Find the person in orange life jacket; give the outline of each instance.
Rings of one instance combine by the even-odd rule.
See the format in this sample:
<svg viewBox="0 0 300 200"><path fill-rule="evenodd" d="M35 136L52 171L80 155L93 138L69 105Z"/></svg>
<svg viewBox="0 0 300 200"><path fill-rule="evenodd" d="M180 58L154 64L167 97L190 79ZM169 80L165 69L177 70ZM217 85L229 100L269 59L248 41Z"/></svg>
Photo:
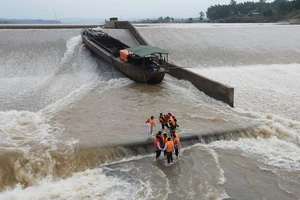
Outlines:
<svg viewBox="0 0 300 200"><path fill-rule="evenodd" d="M175 135L175 137L177 137L180 141L178 134L175 130L172 130L170 131L171 135Z"/></svg>
<svg viewBox="0 0 300 200"><path fill-rule="evenodd" d="M172 116L169 115L168 119L168 123L170 128L170 132L176 129L176 125L174 120Z"/></svg>
<svg viewBox="0 0 300 200"><path fill-rule="evenodd" d="M178 135L175 131L173 134L172 132L172 138L174 145L175 153L177 159L179 154L179 149L181 148L180 144L180 140Z"/></svg>
<svg viewBox="0 0 300 200"><path fill-rule="evenodd" d="M175 129L180 126L177 124L177 120L175 116L173 114L172 118L173 117L175 124Z"/></svg>
<svg viewBox="0 0 300 200"><path fill-rule="evenodd" d="M161 134L161 131L159 131L156 135L155 139L154 140L154 148L156 152L156 160L159 158L161 153L163 142Z"/></svg>
<svg viewBox="0 0 300 200"><path fill-rule="evenodd" d="M159 136L160 145L161 149L164 147L164 142L163 138L162 133L163 132L159 131L155 134L155 138L157 136Z"/></svg>
<svg viewBox="0 0 300 200"><path fill-rule="evenodd" d="M154 116L152 116L148 119L151 126L151 135L153 132L153 126L155 126L154 120ZM147 124L147 121L146 122Z"/></svg>
<svg viewBox="0 0 300 200"><path fill-rule="evenodd" d="M166 151L167 157L167 163L173 162L173 157L172 153L173 155L174 144L170 137L168 137L168 141L165 146L163 150Z"/></svg>
<svg viewBox="0 0 300 200"><path fill-rule="evenodd" d="M168 138L167 133L164 133L163 136L163 148L168 141ZM166 151L164 151L164 156L166 156Z"/></svg>
<svg viewBox="0 0 300 200"><path fill-rule="evenodd" d="M159 119L160 122L163 130L165 126L168 128L169 128L167 121L166 116L161 113L160 112Z"/></svg>

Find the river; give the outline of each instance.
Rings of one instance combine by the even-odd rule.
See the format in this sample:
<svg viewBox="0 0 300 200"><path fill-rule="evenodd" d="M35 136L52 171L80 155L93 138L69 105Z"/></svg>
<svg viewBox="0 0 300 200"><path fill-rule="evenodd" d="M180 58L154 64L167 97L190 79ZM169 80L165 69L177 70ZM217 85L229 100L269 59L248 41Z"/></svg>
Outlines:
<svg viewBox="0 0 300 200"><path fill-rule="evenodd" d="M160 47L170 52L169 61L187 69L231 86L235 88L234 108L207 96L195 88L190 82L177 79L167 75L162 83L158 85L137 84L125 77L102 60L90 52L82 42L79 29L32 29L0 30L0 93L0 137L0 200L56 199L102 199L106 200L133 199L207 199L211 200L226 199L250 199L279 200L300 199L300 103L300 26L268 24L179 24L159 25L137 26L138 30L151 45ZM179 123L179 137L188 134L198 134L199 140L183 142L179 157L170 166L163 155L157 162L151 145L137 146L132 145L147 141L145 130L145 121L151 114L155 116L156 124L155 131L161 130L157 117L161 113L174 113ZM131 46L137 44L126 30L112 30L108 32ZM214 133L221 134L213 137Z"/></svg>

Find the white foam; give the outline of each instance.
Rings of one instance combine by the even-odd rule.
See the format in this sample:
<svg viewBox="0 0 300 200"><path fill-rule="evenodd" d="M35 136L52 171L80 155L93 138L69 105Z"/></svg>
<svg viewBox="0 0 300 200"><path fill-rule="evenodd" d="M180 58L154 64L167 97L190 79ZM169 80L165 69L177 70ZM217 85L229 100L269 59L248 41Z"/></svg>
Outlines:
<svg viewBox="0 0 300 200"><path fill-rule="evenodd" d="M300 148L296 145L292 143L282 140L275 136L268 138L256 137L258 138L242 138L237 141L216 141L209 144L208 146L212 148L228 149L232 149L240 151L248 157L249 156L253 157L270 166L274 166L289 171L298 171L300 167Z"/></svg>
<svg viewBox="0 0 300 200"><path fill-rule="evenodd" d="M300 104L298 100L300 97L300 64L290 64L288 65L265 65L251 66L229 67L216 68L196 69L190 69L193 71L204 75L231 86L235 88L235 107L253 111L259 113L260 111L264 117L268 113L300 121L300 115L296 111L300 109Z"/></svg>
<svg viewBox="0 0 300 200"><path fill-rule="evenodd" d="M63 130L58 127L53 127L49 125L45 119L40 113L36 113L25 111L10 111L8 112L0 112L0 135L1 139L0 144L2 155L6 156L6 161L12 164L7 166L11 167L10 171L14 171L15 172L11 175L22 184L32 185L37 183L41 179L54 173L56 162L51 156L51 152L56 151L59 145L61 148L72 149L73 144L77 142L77 141L70 138L66 143L57 139Z"/></svg>
<svg viewBox="0 0 300 200"><path fill-rule="evenodd" d="M85 85L74 91L69 94L63 98L48 106L39 112L46 116L50 116L57 112L67 108L69 106L73 106L70 104L74 103L82 98L89 92L98 86L99 83L97 82L93 82L93 83L86 85Z"/></svg>
<svg viewBox="0 0 300 200"><path fill-rule="evenodd" d="M119 178L112 176L107 176L103 173L102 169L95 169L91 170L86 170L86 171L73 174L73 176L67 179L63 180L54 181L50 178L41 180L38 185L30 187L24 189L19 185L13 189L0 193L0 199L6 200L11 199L20 199L24 200L41 199L51 200L58 199L99 199L116 200L122 198L126 198L131 199L133 194L135 194L139 188L136 188L135 185L128 182Z"/></svg>
<svg viewBox="0 0 300 200"><path fill-rule="evenodd" d="M67 41L66 48L67 46L67 50L64 55L64 56L61 61L63 62L61 63L65 63L70 61L71 58L72 60L72 56L76 50L76 48L77 46L82 44L82 38L79 34L78 36L73 37Z"/></svg>

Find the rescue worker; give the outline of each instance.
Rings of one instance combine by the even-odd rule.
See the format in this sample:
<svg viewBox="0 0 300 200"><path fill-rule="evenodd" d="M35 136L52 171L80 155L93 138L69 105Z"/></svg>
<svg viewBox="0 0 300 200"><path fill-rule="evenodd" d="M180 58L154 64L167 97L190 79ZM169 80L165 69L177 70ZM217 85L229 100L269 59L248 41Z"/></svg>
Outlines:
<svg viewBox="0 0 300 200"><path fill-rule="evenodd" d="M163 130L165 126L168 128L170 127L168 126L166 116L161 113L160 112L159 119L160 122Z"/></svg>
<svg viewBox="0 0 300 200"><path fill-rule="evenodd" d="M156 161L157 161L161 154L162 147L163 141L161 134L161 131L159 131L156 135L155 139L154 140L154 148L156 152Z"/></svg>
<svg viewBox="0 0 300 200"><path fill-rule="evenodd" d="M169 115L168 119L168 123L170 128L170 132L176 129L176 125L174 120L172 116Z"/></svg>
<svg viewBox="0 0 300 200"><path fill-rule="evenodd" d="M170 131L171 135L175 135L180 141L178 134L175 130L172 130Z"/></svg>
<svg viewBox="0 0 300 200"><path fill-rule="evenodd" d="M168 141L165 146L163 150L166 151L167 159L167 163L173 162L173 157L172 153L173 155L174 144L170 137L168 137Z"/></svg>
<svg viewBox="0 0 300 200"><path fill-rule="evenodd" d="M165 146L168 141L168 137L167 133L164 133L163 136L163 148ZM166 151L164 151L164 156L166 156Z"/></svg>
<svg viewBox="0 0 300 200"><path fill-rule="evenodd" d="M178 135L175 131L172 135L172 139L174 144L175 154L177 159L178 159L179 151L180 147L181 148L180 144L180 140Z"/></svg>
<svg viewBox="0 0 300 200"><path fill-rule="evenodd" d="M153 132L153 126L155 126L154 120L154 116L152 116L148 119L151 126L151 136ZM147 121L146 122L147 124Z"/></svg>
<svg viewBox="0 0 300 200"><path fill-rule="evenodd" d="M172 117L175 123L175 129L180 126L178 125L176 117L173 115Z"/></svg>

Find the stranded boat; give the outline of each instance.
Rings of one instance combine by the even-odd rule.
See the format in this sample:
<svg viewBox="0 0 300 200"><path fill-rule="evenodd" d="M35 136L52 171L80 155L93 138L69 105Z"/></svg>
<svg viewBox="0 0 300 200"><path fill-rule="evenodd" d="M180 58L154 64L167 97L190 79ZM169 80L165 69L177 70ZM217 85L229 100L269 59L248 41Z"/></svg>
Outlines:
<svg viewBox="0 0 300 200"><path fill-rule="evenodd" d="M100 30L92 29L84 29L81 34L83 41L90 50L94 52L120 71L129 78L137 82L142 83L157 84L161 82L164 78L166 71L165 65L168 58L168 52L157 47L150 46L144 45L139 45L134 47L130 47L118 40L110 36L106 33Z"/></svg>

